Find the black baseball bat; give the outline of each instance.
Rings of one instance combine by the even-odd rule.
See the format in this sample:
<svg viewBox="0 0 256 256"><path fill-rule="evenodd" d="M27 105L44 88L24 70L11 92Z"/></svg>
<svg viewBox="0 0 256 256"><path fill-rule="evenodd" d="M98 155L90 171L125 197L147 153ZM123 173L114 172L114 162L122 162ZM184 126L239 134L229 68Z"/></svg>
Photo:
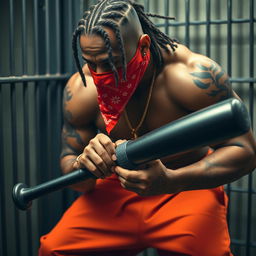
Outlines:
<svg viewBox="0 0 256 256"><path fill-rule="evenodd" d="M241 135L249 131L250 127L250 120L248 112L244 104L236 98L231 98L192 113L148 133L135 140L130 140L118 145L116 149L117 165L121 166L128 169L135 169L141 164L170 155L179 153L205 146L218 143L225 140ZM89 178L96 178L92 173L85 169L80 169L52 180L30 188L26 184L20 183L15 185L13 189L13 198L14 202L19 209L25 210L31 207L32 200L48 193Z"/></svg>

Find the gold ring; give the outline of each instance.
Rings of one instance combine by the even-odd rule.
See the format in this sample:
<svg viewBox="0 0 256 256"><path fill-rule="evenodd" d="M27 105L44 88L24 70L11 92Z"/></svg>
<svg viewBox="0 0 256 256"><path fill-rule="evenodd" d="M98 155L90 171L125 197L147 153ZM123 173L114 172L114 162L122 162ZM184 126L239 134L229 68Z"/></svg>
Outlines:
<svg viewBox="0 0 256 256"><path fill-rule="evenodd" d="M76 161L78 163L80 158L82 155L83 154L81 154L77 156Z"/></svg>

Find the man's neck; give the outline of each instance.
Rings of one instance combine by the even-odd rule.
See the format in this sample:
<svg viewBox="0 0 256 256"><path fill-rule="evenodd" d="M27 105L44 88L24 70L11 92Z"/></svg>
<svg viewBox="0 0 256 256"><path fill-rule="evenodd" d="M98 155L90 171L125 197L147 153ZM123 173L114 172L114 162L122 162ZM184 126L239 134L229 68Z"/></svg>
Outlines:
<svg viewBox="0 0 256 256"><path fill-rule="evenodd" d="M154 72L155 72L153 63L152 58L151 58L150 62L145 72L143 77L138 86L134 94L135 98L137 96L139 97L146 93L147 92L154 76Z"/></svg>

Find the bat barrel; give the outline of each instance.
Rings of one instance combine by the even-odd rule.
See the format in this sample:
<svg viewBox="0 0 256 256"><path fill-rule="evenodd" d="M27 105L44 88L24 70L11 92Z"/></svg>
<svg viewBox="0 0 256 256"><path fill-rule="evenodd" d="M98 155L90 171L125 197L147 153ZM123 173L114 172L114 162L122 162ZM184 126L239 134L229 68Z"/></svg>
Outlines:
<svg viewBox="0 0 256 256"><path fill-rule="evenodd" d="M132 141L128 141L121 145L117 149L117 154L118 164L128 169L132 169L139 165L152 160L190 150L204 146L218 143L223 141L243 134L249 131L250 127L250 120L249 115L245 106L242 102L235 98L231 98L198 111L192 113L184 117L174 121L142 136L136 140Z"/></svg>

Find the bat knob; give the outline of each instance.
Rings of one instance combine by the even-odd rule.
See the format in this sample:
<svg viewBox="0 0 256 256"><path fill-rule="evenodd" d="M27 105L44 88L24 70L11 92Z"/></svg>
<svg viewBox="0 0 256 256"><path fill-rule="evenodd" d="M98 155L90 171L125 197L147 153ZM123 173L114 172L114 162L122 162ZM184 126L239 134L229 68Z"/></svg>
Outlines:
<svg viewBox="0 0 256 256"><path fill-rule="evenodd" d="M26 184L22 183L17 183L13 188L12 194L13 200L15 204L18 208L22 210L26 210L31 207L32 203L30 200L29 202L25 195L26 188L28 188L28 186Z"/></svg>

